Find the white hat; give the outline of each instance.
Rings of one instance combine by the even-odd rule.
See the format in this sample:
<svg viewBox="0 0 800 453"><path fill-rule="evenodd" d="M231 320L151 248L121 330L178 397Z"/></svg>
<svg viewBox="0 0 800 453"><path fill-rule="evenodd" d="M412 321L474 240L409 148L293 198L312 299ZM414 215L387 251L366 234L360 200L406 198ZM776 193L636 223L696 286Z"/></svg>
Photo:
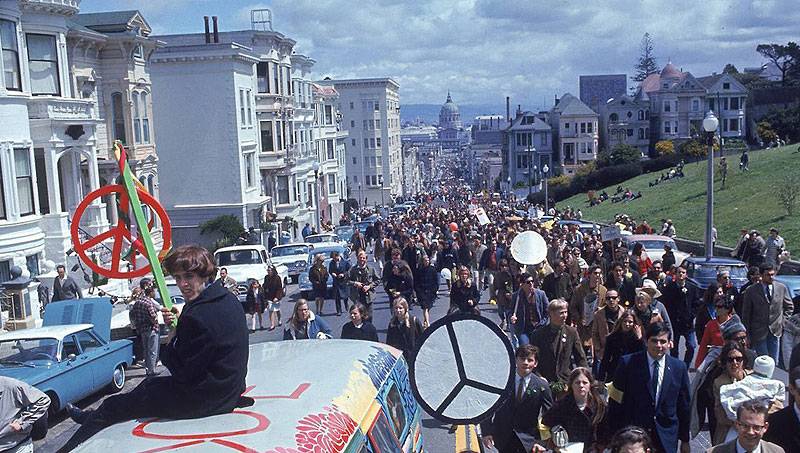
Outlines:
<svg viewBox="0 0 800 453"><path fill-rule="evenodd" d="M636 292L643 291L649 294L651 298L655 299L661 296L662 294L658 289L656 283L650 279L642 279L642 285L640 288L636 288Z"/></svg>
<svg viewBox="0 0 800 453"><path fill-rule="evenodd" d="M775 363L772 357L765 355L763 355L756 358L754 362L753 371L754 375L763 378L770 379L772 378L775 366Z"/></svg>

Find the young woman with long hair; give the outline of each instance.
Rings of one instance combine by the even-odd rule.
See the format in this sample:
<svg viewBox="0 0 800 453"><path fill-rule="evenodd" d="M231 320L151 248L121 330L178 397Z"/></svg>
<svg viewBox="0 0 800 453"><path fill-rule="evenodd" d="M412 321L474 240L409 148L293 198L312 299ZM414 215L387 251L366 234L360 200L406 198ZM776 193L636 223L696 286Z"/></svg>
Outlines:
<svg viewBox="0 0 800 453"><path fill-rule="evenodd" d="M299 299L295 304L292 317L290 318L284 331L284 340L317 339L324 339L332 337L332 332L329 326L321 317L317 316L309 309L306 299Z"/></svg>
<svg viewBox="0 0 800 453"><path fill-rule="evenodd" d="M478 305L480 298L480 292L476 284L472 279L472 273L466 266L459 266L457 269L457 279L453 284L451 289L450 308L450 312L471 313L480 314Z"/></svg>
<svg viewBox="0 0 800 453"><path fill-rule="evenodd" d="M252 333L257 330L264 330L264 319L263 315L265 307L264 291L259 281L253 278L250 282L246 296L246 312L250 318L250 332Z"/></svg>
<svg viewBox="0 0 800 453"><path fill-rule="evenodd" d="M568 382L568 392L566 396L555 402L543 417L542 422L548 429L558 426L563 427L566 431L570 442L583 442L585 451L602 451L602 436L607 410L607 404L604 398L600 395L598 386L589 368L578 367L571 372Z"/></svg>
<svg viewBox="0 0 800 453"><path fill-rule="evenodd" d="M264 293L264 299L267 304L267 308L270 320L270 331L282 325L281 318L281 307L280 302L285 295L285 290L283 282L274 265L270 265L262 286Z"/></svg>
<svg viewBox="0 0 800 453"><path fill-rule="evenodd" d="M632 309L626 309L619 317L614 326L611 333L606 337L606 343L598 374L598 379L605 380L612 376L622 356L640 351L645 347L642 339L641 328L638 324L637 317Z"/></svg>
<svg viewBox="0 0 800 453"><path fill-rule="evenodd" d="M404 298L400 297L394 300L392 312L393 316L389 323L387 331L386 343L402 351L407 362L411 363L418 339L421 335L423 330L423 326L417 317L413 316L409 313L409 306L407 302Z"/></svg>

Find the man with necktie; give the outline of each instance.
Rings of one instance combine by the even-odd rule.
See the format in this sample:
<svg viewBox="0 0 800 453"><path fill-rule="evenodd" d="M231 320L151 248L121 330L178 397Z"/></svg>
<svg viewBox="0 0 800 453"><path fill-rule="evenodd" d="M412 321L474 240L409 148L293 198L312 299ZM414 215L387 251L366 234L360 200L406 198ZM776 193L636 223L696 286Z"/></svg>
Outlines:
<svg viewBox="0 0 800 453"><path fill-rule="evenodd" d="M646 350L623 356L614 375L613 384L609 390L609 414L608 419L613 432L630 425L641 426L650 436L655 452L677 452L680 439L680 452L686 453L690 452L689 435L690 413L690 393L688 372L684 362L668 354L672 345L671 333L668 327L659 321L648 325L645 330Z"/></svg>
<svg viewBox="0 0 800 453"><path fill-rule="evenodd" d="M537 366L538 348L531 345L521 345L516 352L516 372L514 378L514 392L495 412L489 419L481 424L484 444L487 448L495 448L501 453L527 453L531 451L540 439L539 426L540 417L551 407L553 400L548 383L534 372Z"/></svg>
<svg viewBox="0 0 800 453"><path fill-rule="evenodd" d="M759 268L761 275L761 282L753 284L745 290L743 296L741 317L750 337L752 348L760 355L768 355L778 362L778 343L783 331L784 322L791 316L794 308L790 294L786 286L774 279L776 272L773 266L763 265Z"/></svg>
<svg viewBox="0 0 800 453"><path fill-rule="evenodd" d="M762 439L769 426L767 419L768 408L755 401L748 401L741 404L737 410L737 419L734 425L737 432L736 439L709 449L707 453L784 453L785 450L780 446ZM788 437L791 434L787 432L782 434Z"/></svg>

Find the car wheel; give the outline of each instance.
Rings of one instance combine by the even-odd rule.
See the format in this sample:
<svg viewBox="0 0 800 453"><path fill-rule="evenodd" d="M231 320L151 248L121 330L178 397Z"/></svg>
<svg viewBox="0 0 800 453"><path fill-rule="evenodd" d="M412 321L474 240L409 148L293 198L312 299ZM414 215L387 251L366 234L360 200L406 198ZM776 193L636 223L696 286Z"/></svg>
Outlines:
<svg viewBox="0 0 800 453"><path fill-rule="evenodd" d="M53 417L60 412L61 408L61 404L59 399L57 395L52 391L44 392L50 399L50 404L47 411L49 417Z"/></svg>
<svg viewBox="0 0 800 453"><path fill-rule="evenodd" d="M110 392L114 393L118 392L122 390L126 381L126 372L125 368L123 364L120 364L115 367L109 387Z"/></svg>
<svg viewBox="0 0 800 453"><path fill-rule="evenodd" d="M292 284L296 284L298 281L299 276L291 276L290 279Z"/></svg>

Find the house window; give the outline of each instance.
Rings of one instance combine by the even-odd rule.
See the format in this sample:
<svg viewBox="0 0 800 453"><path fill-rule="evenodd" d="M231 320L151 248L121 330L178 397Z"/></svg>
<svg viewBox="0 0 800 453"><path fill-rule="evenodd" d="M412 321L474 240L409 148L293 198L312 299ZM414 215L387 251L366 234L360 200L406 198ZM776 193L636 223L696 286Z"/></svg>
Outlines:
<svg viewBox="0 0 800 453"><path fill-rule="evenodd" d="M729 98L722 98L722 110L729 110Z"/></svg>
<svg viewBox="0 0 800 453"><path fill-rule="evenodd" d="M279 175L276 180L277 182L278 204L288 204L290 195L289 192L289 175Z"/></svg>
<svg viewBox="0 0 800 453"><path fill-rule="evenodd" d="M664 101L663 108L664 108L664 112L670 112L671 110L671 101Z"/></svg>
<svg viewBox="0 0 800 453"><path fill-rule="evenodd" d="M0 219L6 219L7 217L6 213L5 196L3 185L4 176L2 172L2 168L0 166ZM1 280L4 281L6 280Z"/></svg>
<svg viewBox="0 0 800 453"><path fill-rule="evenodd" d="M355 157L352 158L353 164L354 165L358 164L357 163L357 158Z"/></svg>
<svg viewBox="0 0 800 453"><path fill-rule="evenodd" d="M729 130L735 132L739 130L739 118L729 119L730 123Z"/></svg>
<svg viewBox="0 0 800 453"><path fill-rule="evenodd" d="M368 138L364 138L364 143L363 147L365 148L369 148L369 140Z"/></svg>
<svg viewBox="0 0 800 453"><path fill-rule="evenodd" d="M356 141L353 137L353 139L351 139L351 146L355 147L356 145Z"/></svg>
<svg viewBox="0 0 800 453"><path fill-rule="evenodd" d="M586 133L586 123L581 122L580 125L580 132L582 133Z"/></svg>
<svg viewBox="0 0 800 453"><path fill-rule="evenodd" d="M253 118L252 101L251 90L245 90L246 101L247 113L247 125L252 127L253 123Z"/></svg>
<svg viewBox="0 0 800 453"><path fill-rule="evenodd" d="M730 83L728 82L724 82L723 85L723 89L725 90L729 90L730 88Z"/></svg>
<svg viewBox="0 0 800 453"><path fill-rule="evenodd" d="M381 147L381 139L382 138L378 137L374 140L376 140L376 147L379 148Z"/></svg>
<svg viewBox="0 0 800 453"><path fill-rule="evenodd" d="M378 102L374 102L374 111L380 111L380 103Z"/></svg>
<svg viewBox="0 0 800 453"><path fill-rule="evenodd" d="M350 122L350 127L353 128L355 127L355 122L356 121L352 120Z"/></svg>
<svg viewBox="0 0 800 453"><path fill-rule="evenodd" d="M272 85L270 88L270 92L274 94L280 94L280 74L278 65L275 63L268 62L268 68L272 74Z"/></svg>
<svg viewBox="0 0 800 453"><path fill-rule="evenodd" d="M609 118L609 121L613 122L617 122L619 119L618 114L616 113L612 113Z"/></svg>
<svg viewBox="0 0 800 453"><path fill-rule="evenodd" d="M589 133L593 133L594 125L594 123L593 122L589 122L588 124L587 122L587 132ZM630 111L629 113L629 118L630 116Z"/></svg>
<svg viewBox="0 0 800 453"><path fill-rule="evenodd" d="M632 137L634 132L634 130L632 129L627 129L627 135L628 137Z"/></svg>
<svg viewBox="0 0 800 453"><path fill-rule="evenodd" d="M645 138L644 128L639 128L638 131L638 139L642 140L643 139Z"/></svg>
<svg viewBox="0 0 800 453"><path fill-rule="evenodd" d="M375 122L375 129L377 130L381 128L381 123L380 119L376 119Z"/></svg>
<svg viewBox="0 0 800 453"><path fill-rule="evenodd" d="M132 92L131 97L133 108L134 143L141 143L141 127L139 108L140 110L139 97L139 92Z"/></svg>
<svg viewBox="0 0 800 453"><path fill-rule="evenodd" d="M699 110L699 100L697 99L693 99L692 102L692 111L695 112Z"/></svg>
<svg viewBox="0 0 800 453"><path fill-rule="evenodd" d="M669 121L665 121L664 124L664 131L667 135L668 134L671 132L671 125Z"/></svg>
<svg viewBox="0 0 800 453"><path fill-rule="evenodd" d="M245 108L246 110L245 101L245 89L239 89L239 112L240 126L246 126L246 119L245 117L246 113Z"/></svg>
<svg viewBox="0 0 800 453"><path fill-rule="evenodd" d="M363 120L362 123L362 129L367 130L368 128L368 122L367 120Z"/></svg>
<svg viewBox="0 0 800 453"><path fill-rule="evenodd" d="M678 123L677 121L673 123L673 133L676 134L678 133Z"/></svg>
<svg viewBox="0 0 800 453"><path fill-rule="evenodd" d="M274 144L273 123L272 121L261 121L260 124L261 148L261 152L273 152L275 148Z"/></svg>
<svg viewBox="0 0 800 453"><path fill-rule="evenodd" d="M355 109L354 108L354 102L350 101L352 102L349 102L350 111L351 110Z"/></svg>
<svg viewBox="0 0 800 453"><path fill-rule="evenodd" d="M31 93L34 95L49 95L60 96L60 90L57 51L56 42L56 37L52 35L28 34L26 36L28 47L28 56L31 85Z"/></svg>
<svg viewBox="0 0 800 453"><path fill-rule="evenodd" d="M328 194L336 194L337 190L336 185L336 175L332 174L328 174L330 175L327 175L328 187Z"/></svg>
<svg viewBox="0 0 800 453"><path fill-rule="evenodd" d="M730 98L730 110L738 110L740 109L739 102L739 98L737 97L734 97Z"/></svg>
<svg viewBox="0 0 800 453"><path fill-rule="evenodd" d="M26 257L26 265L30 273L30 277L34 277L40 274L39 261L39 254L34 254Z"/></svg>
<svg viewBox="0 0 800 453"><path fill-rule="evenodd" d="M566 122L568 123L565 123L565 129L569 129L570 127L570 123Z"/></svg>
<svg viewBox="0 0 800 453"><path fill-rule="evenodd" d="M644 112L643 110L639 110L638 113L638 120L644 120Z"/></svg>
<svg viewBox="0 0 800 453"><path fill-rule="evenodd" d="M325 125L329 125L333 124L332 107L331 105L325 105L324 107Z"/></svg>
<svg viewBox="0 0 800 453"><path fill-rule="evenodd" d="M548 144L548 133L547 135L546 133L541 135L541 143L544 147L545 146Z"/></svg>
<svg viewBox="0 0 800 453"><path fill-rule="evenodd" d="M374 138L370 138L369 141L369 148L375 148L376 146L376 142Z"/></svg>
<svg viewBox="0 0 800 453"><path fill-rule="evenodd" d="M256 182L256 178L255 171L256 173L255 159L254 157L255 153L251 152L246 154L245 155L245 163L246 187L251 188L255 186Z"/></svg>
<svg viewBox="0 0 800 453"><path fill-rule="evenodd" d="M137 44L134 48L132 54L133 58L138 59L144 59L144 50L142 45L141 44Z"/></svg>
<svg viewBox="0 0 800 453"><path fill-rule="evenodd" d="M326 156L328 160L332 160L335 159L335 147L334 140L330 139L329 139L327 140L326 141Z"/></svg>
<svg viewBox="0 0 800 453"><path fill-rule="evenodd" d="M16 91L21 91L21 78L16 27L14 22L0 19L0 45L2 49L3 75L4 85L6 89Z"/></svg>
<svg viewBox="0 0 800 453"><path fill-rule="evenodd" d="M271 88L270 83L268 70L269 62L258 62L257 65L257 87L258 93L269 93Z"/></svg>
<svg viewBox="0 0 800 453"><path fill-rule="evenodd" d="M122 94L118 92L114 92L111 97L112 105L112 127L114 139L120 141L124 144L126 141L126 124L124 114Z"/></svg>
<svg viewBox="0 0 800 453"><path fill-rule="evenodd" d="M34 209L32 175L30 160L30 153L28 148L16 148L14 151L14 157L16 180L16 186L19 202L20 216L34 214Z"/></svg>
<svg viewBox="0 0 800 453"><path fill-rule="evenodd" d="M150 143L149 119L148 116L148 95L145 91L140 94L140 114L142 130L142 139L143 143Z"/></svg>

